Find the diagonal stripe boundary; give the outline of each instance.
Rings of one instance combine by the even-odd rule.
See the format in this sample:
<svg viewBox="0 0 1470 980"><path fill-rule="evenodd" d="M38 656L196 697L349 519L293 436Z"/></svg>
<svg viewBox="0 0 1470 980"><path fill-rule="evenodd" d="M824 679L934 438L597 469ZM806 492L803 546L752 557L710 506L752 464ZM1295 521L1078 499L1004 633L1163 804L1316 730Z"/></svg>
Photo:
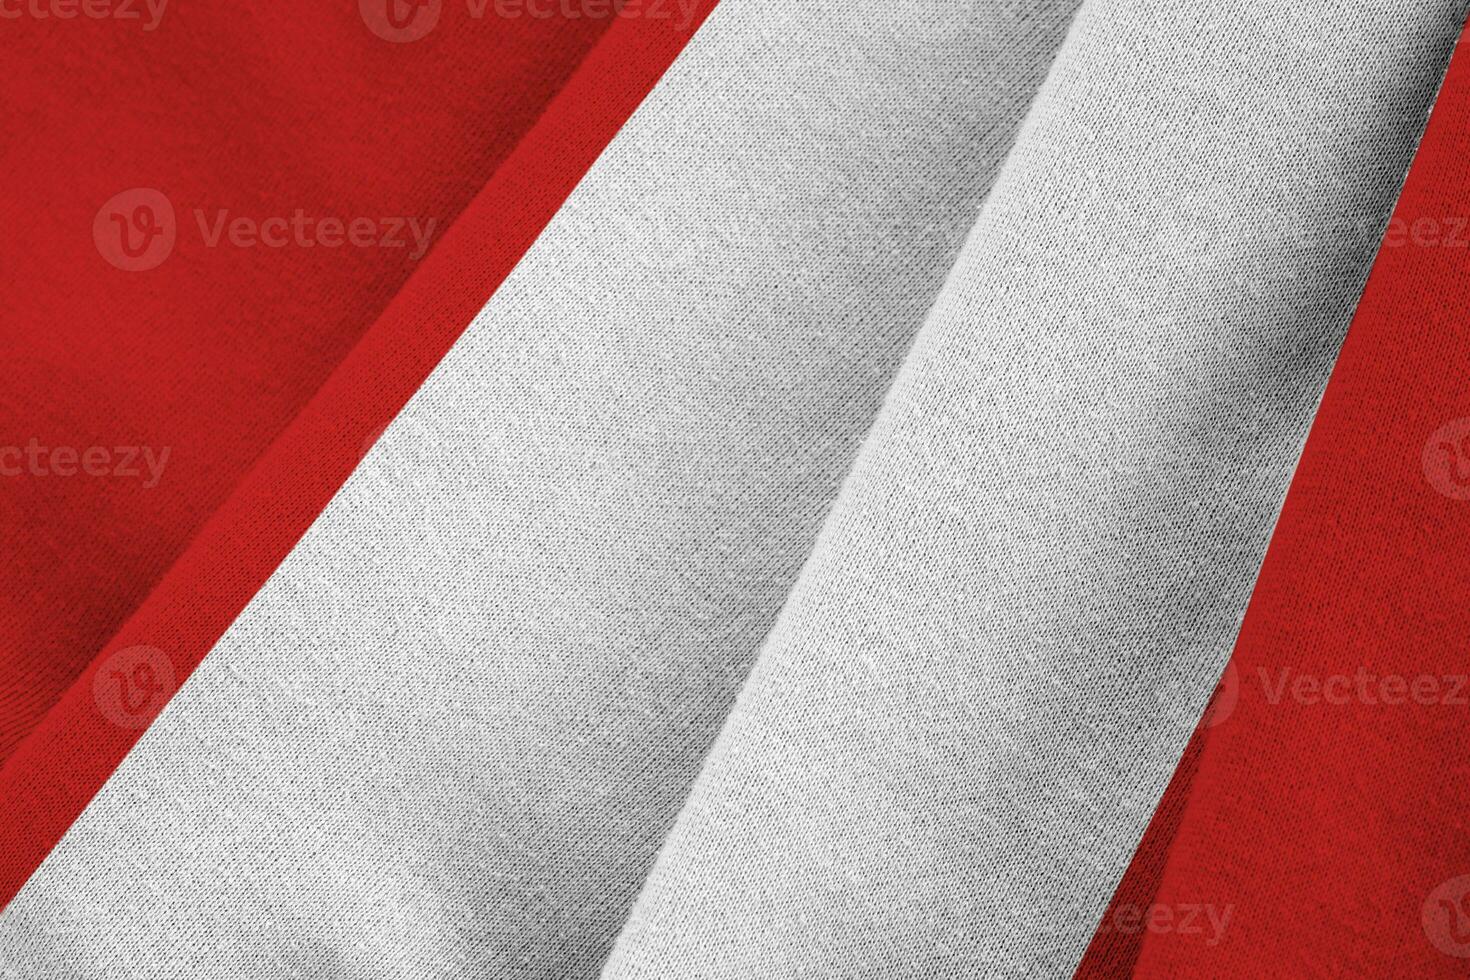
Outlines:
<svg viewBox="0 0 1470 980"><path fill-rule="evenodd" d="M604 34L504 163L445 234L393 301L288 427L278 436L156 587L0 769L0 796L7 808L0 825L0 906L9 904L168 701L162 697L126 724L116 723L116 710L94 695L94 681L118 659L145 650L157 677L166 676L170 696L208 653L339 490L377 439L528 251L567 197L711 12L718 0L701 0L690 19L621 18Z"/></svg>

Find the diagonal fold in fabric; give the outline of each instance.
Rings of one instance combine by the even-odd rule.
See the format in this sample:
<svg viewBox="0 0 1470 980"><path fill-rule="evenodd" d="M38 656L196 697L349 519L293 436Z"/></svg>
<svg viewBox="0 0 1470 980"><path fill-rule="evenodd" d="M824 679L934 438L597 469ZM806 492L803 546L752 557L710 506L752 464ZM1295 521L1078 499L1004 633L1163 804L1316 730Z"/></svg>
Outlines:
<svg viewBox="0 0 1470 980"><path fill-rule="evenodd" d="M962 4L725 0L541 232L565 187L684 37L616 24L519 150L97 662L0 772L4 869L13 890L71 826L0 917L0 969L15 977L274 977L741 978L1063 975L1073 968L1178 758L1229 649L1299 449L1459 24L1450 0L1353 5L1232 0L1204 11L1151 0L1048 0ZM186 673L200 664L144 734L121 726L107 678L139 664ZM363 444L465 325L465 282L494 295L339 491Z"/></svg>
<svg viewBox="0 0 1470 980"><path fill-rule="evenodd" d="M716 11L442 363L0 918L0 960L22 975L307 976L591 977L600 965L892 379L969 229L1074 12L1071 0L980 4L974 17L919 17L913 4L792 4L745 0ZM293 498L291 477L331 485L332 473L299 475L336 412L356 411L343 388L369 387L392 345L374 331L321 402L276 445L232 514L120 635L118 643L194 651L215 620L195 615L199 594L236 601L250 578L230 574L227 550L309 505ZM46 760L82 757L88 737L119 742L93 698L94 672L0 778L0 790L21 805L14 870L36 850L26 818L57 822ZM433 303L435 280L414 279L396 304Z"/></svg>
<svg viewBox="0 0 1470 980"><path fill-rule="evenodd" d="M1232 925L1217 943L1163 930L1143 933L1135 975L1465 977L1470 956L1470 822L1466 808L1467 738L1470 734L1470 685L1465 647L1470 627L1470 326L1470 213L1470 52L1459 46L1314 425L1231 660L1235 708L1207 733L1166 861L1155 881L1160 906L1229 909Z"/></svg>
<svg viewBox="0 0 1470 980"><path fill-rule="evenodd" d="M142 3L6 3L0 13L5 95L0 101L0 224L17 231L0 237L0 342L7 366L0 401L0 755L3 761L136 610L257 461L371 327L447 227L504 161L610 25L610 19L446 17L433 33L410 45L376 37L364 18L399 0L366 0L299 7L262 0L227 4L150 4L162 21L98 20L97 11L138 14ZM126 261L127 242L100 233L151 216L168 246L143 268ZM83 460L100 452L101 470Z"/></svg>
<svg viewBox="0 0 1470 980"><path fill-rule="evenodd" d="M1462 3L1231 2L1200 7L1163 0L1090 0L1083 7L970 237L898 377L602 974L608 980L708 978L1068 976L1075 967L1182 752L1231 648L1297 457L1461 24Z"/></svg>
<svg viewBox="0 0 1470 980"><path fill-rule="evenodd" d="M557 211L566 196L699 24L633 20L616 25L589 56L384 312L209 520L145 601L0 768L0 797L6 801L5 819L0 821L0 890L8 901L91 798L163 705L254 595L459 335ZM126 687L140 665L147 671L147 697L133 711L119 710L139 692Z"/></svg>

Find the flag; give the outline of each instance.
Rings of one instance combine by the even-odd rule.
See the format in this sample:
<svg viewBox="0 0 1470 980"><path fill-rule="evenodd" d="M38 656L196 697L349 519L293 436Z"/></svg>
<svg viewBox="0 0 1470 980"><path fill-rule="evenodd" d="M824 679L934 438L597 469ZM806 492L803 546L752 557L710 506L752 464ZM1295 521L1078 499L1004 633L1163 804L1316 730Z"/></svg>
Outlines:
<svg viewBox="0 0 1470 980"><path fill-rule="evenodd" d="M1454 55L1467 10L1456 0L1179 5L1157 0L377 0L297 7L0 0L7 97L0 105L0 290L10 383L0 397L0 514L8 547L0 628L0 975L22 977L944 978L1066 976L1456 976L1470 956L1470 863L1462 807L1470 423L1464 388L1468 68Z"/></svg>

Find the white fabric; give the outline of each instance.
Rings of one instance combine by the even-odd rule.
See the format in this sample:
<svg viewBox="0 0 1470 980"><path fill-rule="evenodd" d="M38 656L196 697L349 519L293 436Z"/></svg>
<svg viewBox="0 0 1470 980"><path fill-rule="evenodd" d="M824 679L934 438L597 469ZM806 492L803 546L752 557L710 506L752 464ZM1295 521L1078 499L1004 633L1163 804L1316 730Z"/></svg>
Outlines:
<svg viewBox="0 0 1470 980"><path fill-rule="evenodd" d="M606 955L903 356L944 278L1072 16L1072 0L984 3L966 17L893 22L887 0L786 3L733 0L721 5L434 376L0 919L0 960L18 977L546 977L592 976Z"/></svg>
<svg viewBox="0 0 1470 980"><path fill-rule="evenodd" d="M878 0L726 0L426 386L0 919L0 965L21 978L591 978L616 940L608 978L708 978L1061 976L1071 970L1166 780L1233 635L1304 431L1361 286L1378 226L1397 192L1452 40L1459 1L1090 0L1009 159L1013 136L1072 14L1071 3L992 0L967 17ZM705 757L757 652L760 659L712 753Z"/></svg>
<svg viewBox="0 0 1470 980"><path fill-rule="evenodd" d="M1089 0L852 472L609 962L606 980L1069 976L1075 968L1227 658L1301 444L1358 297L1382 225L1401 183L1459 28L1460 3Z"/></svg>

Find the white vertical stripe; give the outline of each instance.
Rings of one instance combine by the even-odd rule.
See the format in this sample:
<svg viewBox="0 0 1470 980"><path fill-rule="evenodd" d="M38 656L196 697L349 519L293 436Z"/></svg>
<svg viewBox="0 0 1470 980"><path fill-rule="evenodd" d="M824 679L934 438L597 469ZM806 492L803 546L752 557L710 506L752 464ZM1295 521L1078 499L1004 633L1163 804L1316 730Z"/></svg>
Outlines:
<svg viewBox="0 0 1470 980"><path fill-rule="evenodd" d="M1070 976L1161 794L1232 644L1300 446L1365 278L1379 226L1393 203L1460 25L1461 2L1089 0L778 621L607 966L606 980Z"/></svg>

